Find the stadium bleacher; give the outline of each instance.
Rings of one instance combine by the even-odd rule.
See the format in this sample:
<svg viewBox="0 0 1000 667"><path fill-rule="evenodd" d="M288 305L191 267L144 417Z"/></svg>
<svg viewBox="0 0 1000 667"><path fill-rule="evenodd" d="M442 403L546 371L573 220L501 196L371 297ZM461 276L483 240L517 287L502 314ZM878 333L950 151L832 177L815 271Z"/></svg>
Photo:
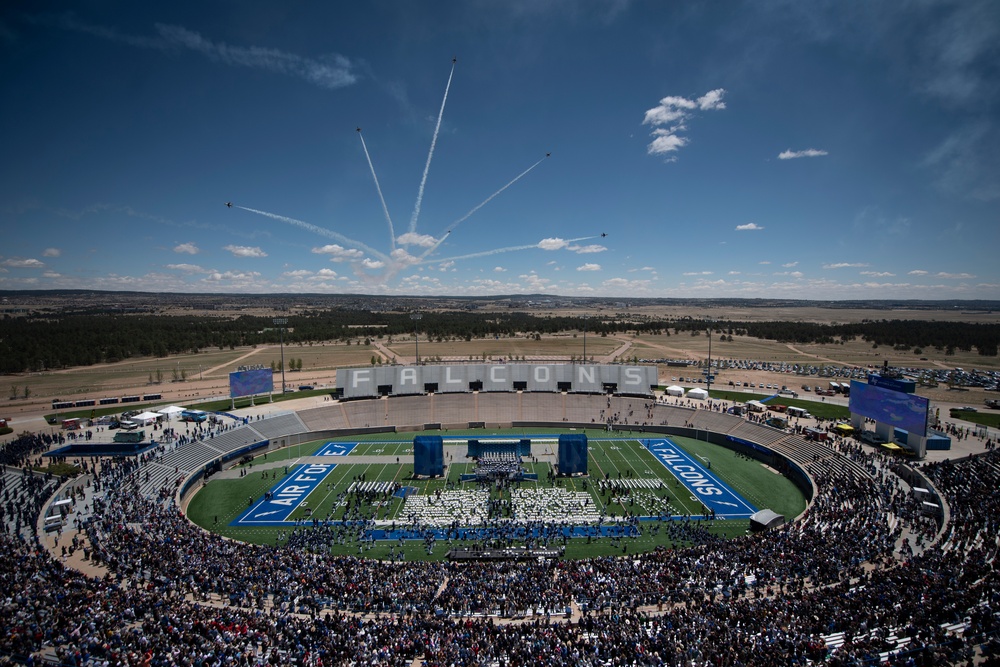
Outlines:
<svg viewBox="0 0 1000 667"><path fill-rule="evenodd" d="M282 414L274 414L265 419L253 420L247 425L258 434L257 440L262 440L281 437L292 434L303 433L309 430L294 411Z"/></svg>
<svg viewBox="0 0 1000 667"><path fill-rule="evenodd" d="M88 530L102 561L120 584L87 579L36 552L29 542L1 535L0 570L15 596L30 598L32 604L8 604L0 624L0 653L18 663L45 661L55 664L109 664L141 661L145 650L151 664L205 661L209 653L241 655L254 663L315 664L319 655L332 664L469 664L474 654L478 664L674 664L749 664L989 664L995 658L1000 621L992 604L1000 595L992 564L997 556L995 517L1000 504L1000 463L993 454L921 468L958 518L945 528L943 542L926 541L918 554L892 558L897 532L906 521L902 506L885 500L893 460L836 443L823 444L754 424L715 419L720 413L656 405L648 419L642 400L587 396L586 408L571 406L573 398L555 394L538 401L533 394L492 406L481 394L473 406L479 421L545 421L545 410L577 410L587 423L587 410L611 410L629 421L710 424L738 437L769 446L805 467L822 483L809 515L791 527L755 537L619 558L607 557L553 563L483 564L388 563L312 554L307 559L289 549L235 543L202 532L181 517L169 499L156 501L160 489L173 484L176 466L185 472L236 448L247 434L237 429L169 451L138 468L130 485L112 485L106 517ZM468 397L441 396L401 400L399 416L384 400L371 410L319 407L299 424L331 423L322 411L353 417L382 413L391 425L403 413L409 421L433 400L440 411L468 407ZM579 512L583 497L569 498L561 510L547 497L525 499L538 522L557 521L560 513ZM19 470L6 470L2 483L15 499L33 501ZM496 623L488 615L515 616L542 615L544 623ZM285 427L254 422L248 433L276 433ZM41 625L45 632L22 633L26 618ZM454 512L476 505L470 497L453 505ZM553 622L555 614L570 616L565 624ZM81 643L95 656L80 656ZM337 610L319 617L318 607ZM627 480L640 490L644 480ZM465 413L458 422L478 420ZM211 596L212 607L197 606Z"/></svg>

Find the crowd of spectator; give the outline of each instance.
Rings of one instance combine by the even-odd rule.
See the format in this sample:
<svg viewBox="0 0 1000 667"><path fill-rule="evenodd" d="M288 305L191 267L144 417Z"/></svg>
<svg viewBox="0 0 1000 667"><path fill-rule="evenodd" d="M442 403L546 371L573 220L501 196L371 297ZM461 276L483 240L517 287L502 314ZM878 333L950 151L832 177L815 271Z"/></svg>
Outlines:
<svg viewBox="0 0 1000 667"><path fill-rule="evenodd" d="M95 565L106 568L110 576L92 579L67 568L43 546L43 537L6 530L0 537L0 661L40 662L44 657L68 665L407 665L420 658L428 665L745 665L832 664L970 664L975 646L986 664L996 661L1000 585L994 568L1000 505L1000 456L997 452L920 468L947 503L952 520L943 528L925 519L897 477L891 460L845 441L834 445L856 465L838 466L826 460L809 468L819 490L804 517L780 529L726 541L703 533L695 546L635 555L557 561L452 563L382 561L331 555L316 548L345 528L300 526L281 546L259 546L227 540L193 526L172 502L144 497L139 493L142 459L103 464L94 480L93 521L73 537L88 540ZM909 551L896 548L904 531L924 543ZM1 452L20 464L38 452L29 449ZM671 530L698 532L697 521L671 523ZM879 657L898 648L897 636L909 639L900 656ZM46 490L30 490L42 508ZM843 638L835 647L826 643L832 634Z"/></svg>

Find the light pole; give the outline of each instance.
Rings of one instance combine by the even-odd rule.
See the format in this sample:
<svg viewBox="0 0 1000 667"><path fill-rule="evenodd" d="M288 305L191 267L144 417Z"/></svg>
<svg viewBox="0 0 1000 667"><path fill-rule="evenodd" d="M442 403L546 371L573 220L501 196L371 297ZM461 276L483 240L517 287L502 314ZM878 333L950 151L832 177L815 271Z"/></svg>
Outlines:
<svg viewBox="0 0 1000 667"><path fill-rule="evenodd" d="M418 312L412 312L410 315L410 319L414 321L415 349L416 365L419 365L420 361L419 356L419 341L417 328L417 324L422 318L422 313Z"/></svg>
<svg viewBox="0 0 1000 667"><path fill-rule="evenodd" d="M710 393L712 378L713 378L712 371L712 360L711 351L712 337L713 321L709 320L708 323L708 365L706 377L706 384L707 386L706 391ZM710 402L710 395L709 397L708 396Z"/></svg>
<svg viewBox="0 0 1000 667"><path fill-rule="evenodd" d="M287 325L287 318L277 317L273 319L273 324L279 326L280 338L281 362L282 384L282 394L284 394L286 389L285 376L285 368L283 352L283 333L285 325Z"/></svg>
<svg viewBox="0 0 1000 667"><path fill-rule="evenodd" d="M583 363L587 363L586 346L587 324L587 316L585 313L582 317L583 321Z"/></svg>

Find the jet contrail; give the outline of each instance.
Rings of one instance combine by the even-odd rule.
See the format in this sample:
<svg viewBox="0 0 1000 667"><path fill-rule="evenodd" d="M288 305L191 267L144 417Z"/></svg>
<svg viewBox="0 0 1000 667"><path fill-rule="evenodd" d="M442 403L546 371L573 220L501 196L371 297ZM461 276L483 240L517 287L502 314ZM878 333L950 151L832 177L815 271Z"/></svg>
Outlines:
<svg viewBox="0 0 1000 667"><path fill-rule="evenodd" d="M455 67L455 61L453 58L453 63L440 109L429 152L422 178L419 187L414 210L412 214L409 229L409 233L414 233L416 229L426 182L440 128L447 99Z"/></svg>
<svg viewBox="0 0 1000 667"><path fill-rule="evenodd" d="M307 230L332 239L340 241L348 245L366 252L388 263L392 261L390 257L360 242L333 231L296 219L246 207L234 205L234 207L250 212L300 227Z"/></svg>
<svg viewBox="0 0 1000 667"><path fill-rule="evenodd" d="M519 180L544 161L549 156L548 155L532 165L501 188L491 195L481 203L472 209L450 226L436 243L418 257L421 260L433 253L457 226L469 218L493 199Z"/></svg>
<svg viewBox="0 0 1000 667"><path fill-rule="evenodd" d="M395 250L395 237L393 225L377 176L365 142L360 127L357 130L367 159L370 167L371 171L389 228L392 251Z"/></svg>
<svg viewBox="0 0 1000 667"><path fill-rule="evenodd" d="M424 265L437 264L450 261L455 261L489 256L508 252L540 248L540 243L502 248L453 257L416 262L417 265ZM596 236L592 236L566 240L567 244L599 238Z"/></svg>
<svg viewBox="0 0 1000 667"><path fill-rule="evenodd" d="M417 263L420 265L438 264L450 261L455 261L489 256L507 252L538 248L538 244L531 244L529 245L517 246L497 249L475 253L447 258L427 260Z"/></svg>

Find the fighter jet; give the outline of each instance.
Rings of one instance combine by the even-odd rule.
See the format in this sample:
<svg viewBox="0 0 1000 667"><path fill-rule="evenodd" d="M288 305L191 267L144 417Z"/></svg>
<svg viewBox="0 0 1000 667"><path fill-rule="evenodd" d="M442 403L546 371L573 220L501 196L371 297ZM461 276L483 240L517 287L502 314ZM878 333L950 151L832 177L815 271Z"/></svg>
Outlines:
<svg viewBox="0 0 1000 667"><path fill-rule="evenodd" d="M361 132L361 128L362 129L360 126L356 128L357 133L358 132Z"/></svg>
<svg viewBox="0 0 1000 667"><path fill-rule="evenodd" d="M453 57L452 63L455 64L457 63L457 57Z"/></svg>
<svg viewBox="0 0 1000 667"><path fill-rule="evenodd" d="M601 236L603 238L607 237L607 233L601 233L600 237Z"/></svg>
<svg viewBox="0 0 1000 667"><path fill-rule="evenodd" d="M232 208L233 205L232 202L226 202L226 206L229 208Z"/></svg>
<svg viewBox="0 0 1000 667"><path fill-rule="evenodd" d="M550 157L552 153L548 152L546 153L546 157Z"/></svg>

